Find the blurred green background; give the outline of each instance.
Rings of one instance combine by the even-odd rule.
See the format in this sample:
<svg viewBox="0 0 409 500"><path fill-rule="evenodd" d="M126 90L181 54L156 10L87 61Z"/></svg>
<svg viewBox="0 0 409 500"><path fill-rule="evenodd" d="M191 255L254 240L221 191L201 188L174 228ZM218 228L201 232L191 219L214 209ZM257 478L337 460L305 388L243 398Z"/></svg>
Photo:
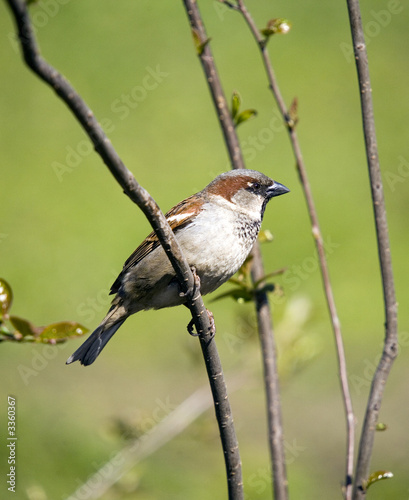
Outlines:
<svg viewBox="0 0 409 500"><path fill-rule="evenodd" d="M78 124L57 97L24 66L14 37L14 26L5 2L0 2L0 111L1 198L3 206L0 229L1 276L12 285L15 296L12 312L39 325L73 319L93 330L109 306L107 291L128 256L151 229L142 214L124 195L92 148ZM205 185L229 166L223 141L192 40L182 2L43 0L31 9L43 55L70 80L99 118L125 164L165 210ZM16 396L18 416L18 450L17 492L12 498L36 500L65 499L126 444L115 421L145 431L207 382L197 340L185 333L189 315L185 307L138 314L127 321L96 363L89 368L63 364L82 339L54 347L1 343L0 435L5 436L7 393ZM239 133L248 168L260 170L288 186L292 193L270 203L262 226L273 233L274 241L263 246L266 271L287 267L286 273L275 280L283 293L271 296L280 360L284 426L291 497L296 499L341 498L340 485L344 474L345 426L334 347L310 226L289 143L268 88L259 53L241 17L213 0L199 3L227 96L239 90L245 108L257 108L258 117L240 126ZM273 17L285 17L293 23L289 35L273 37L268 46L286 103L298 96L300 121L297 128L328 250L329 265L344 337L358 432L361 426L371 377L381 351L384 315L372 212L362 136L358 91L345 2L247 1L260 29ZM409 498L408 309L409 107L408 2L361 1L369 54L375 112L399 308L400 353L387 384L380 420L388 425L388 431L377 434L371 470L392 470L395 477L372 486L368 499ZM210 303L217 325L217 341L228 384L242 383L230 397L242 454L246 499L271 499L260 355L252 305L240 305L228 300ZM224 467L213 410L209 410L177 437L142 462L104 495L103 499L225 498ZM0 444L1 495L5 499L7 462L5 437Z"/></svg>

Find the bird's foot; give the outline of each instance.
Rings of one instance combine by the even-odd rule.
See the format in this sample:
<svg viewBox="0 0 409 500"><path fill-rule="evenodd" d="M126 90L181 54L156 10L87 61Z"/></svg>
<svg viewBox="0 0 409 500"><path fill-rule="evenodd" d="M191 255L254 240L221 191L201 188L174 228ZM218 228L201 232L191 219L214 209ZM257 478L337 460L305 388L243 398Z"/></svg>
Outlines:
<svg viewBox="0 0 409 500"><path fill-rule="evenodd" d="M215 324L213 313L210 310L206 309L210 324L209 331L210 339L208 340L212 340L216 333L216 329ZM194 325L195 327L194 319L192 319L187 326L188 333L192 336L196 337L200 335L194 331Z"/></svg>
<svg viewBox="0 0 409 500"><path fill-rule="evenodd" d="M200 292L200 278L197 274L196 272L196 268L192 265L191 270L194 280L193 285L188 288L185 292L181 291L178 295L182 298L186 298L189 301L194 301L197 297L197 296Z"/></svg>
<svg viewBox="0 0 409 500"><path fill-rule="evenodd" d="M209 334L210 336L210 341L215 336L216 332L216 328L215 323L214 316L212 312L206 308L207 313L209 318L210 326Z"/></svg>
<svg viewBox="0 0 409 500"><path fill-rule="evenodd" d="M190 335L194 337L196 337L200 335L194 331L194 322L193 317L188 324L187 326L187 330Z"/></svg>

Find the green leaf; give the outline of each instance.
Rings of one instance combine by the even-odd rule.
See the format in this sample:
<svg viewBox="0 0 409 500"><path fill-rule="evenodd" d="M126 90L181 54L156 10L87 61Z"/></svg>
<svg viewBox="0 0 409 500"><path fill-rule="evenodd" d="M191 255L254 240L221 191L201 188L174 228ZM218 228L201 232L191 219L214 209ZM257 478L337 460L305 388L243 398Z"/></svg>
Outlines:
<svg viewBox="0 0 409 500"><path fill-rule="evenodd" d="M297 124L299 120L298 115L298 101L297 97L295 97L292 102L289 109L287 119L287 125L290 129L294 129Z"/></svg>
<svg viewBox="0 0 409 500"><path fill-rule="evenodd" d="M380 470L382 471L376 471L371 474L370 475L365 483L365 488L366 490L373 484L377 482L382 480L391 478L393 477L393 473L389 471L384 471Z"/></svg>
<svg viewBox="0 0 409 500"><path fill-rule="evenodd" d="M270 293L274 292L276 287L275 286L274 284L266 284L262 287L257 289L257 292L266 293Z"/></svg>
<svg viewBox="0 0 409 500"><path fill-rule="evenodd" d="M267 28L264 28L260 30L261 34L265 37L268 38L275 33L271 30Z"/></svg>
<svg viewBox="0 0 409 500"><path fill-rule="evenodd" d="M254 283L255 288L263 282L272 277L283 274L287 269L288 268L282 268L275 271L268 273Z"/></svg>
<svg viewBox="0 0 409 500"><path fill-rule="evenodd" d="M270 230L266 229L267 230L262 230L259 232L258 239L260 242L261 243L269 242L273 241L274 238L273 235Z"/></svg>
<svg viewBox="0 0 409 500"><path fill-rule="evenodd" d="M0 324L0 334L2 335L13 336L12 332L10 332L10 331L4 324Z"/></svg>
<svg viewBox="0 0 409 500"><path fill-rule="evenodd" d="M236 288L236 289L229 290L229 291L219 295L213 299L212 298L212 302L225 298L229 297L240 303L247 302L249 302L253 300L253 293L249 290L240 288Z"/></svg>
<svg viewBox="0 0 409 500"><path fill-rule="evenodd" d="M249 255L244 262L240 268L238 272L238 278L240 281L247 280L250 276L252 265L253 256Z"/></svg>
<svg viewBox="0 0 409 500"><path fill-rule="evenodd" d="M41 327L36 327L31 323L27 320L16 316L10 316L10 321L13 326L22 337L31 337L35 338L41 333L42 329ZM14 332L14 336L17 340L19 339Z"/></svg>
<svg viewBox="0 0 409 500"><path fill-rule="evenodd" d="M206 40L202 41L199 33L194 27L192 30L192 34L197 53L200 57L201 56L206 46L211 40L211 38L207 38Z"/></svg>
<svg viewBox="0 0 409 500"><path fill-rule="evenodd" d="M260 30L263 35L268 39L270 37L275 34L285 34L289 32L291 28L291 23L287 19L281 18L275 18L268 21L266 28Z"/></svg>
<svg viewBox="0 0 409 500"><path fill-rule="evenodd" d="M62 322L56 323L43 327L37 327L35 326L27 320L16 316L10 316L10 321L16 331L10 335L6 336L3 340L10 340L40 342L54 344L58 342L63 342L71 338L74 338L83 335L88 332L88 329L76 322Z"/></svg>
<svg viewBox="0 0 409 500"><path fill-rule="evenodd" d="M14 334L6 327L5 327L4 324L0 325L0 342L6 340L16 340Z"/></svg>
<svg viewBox="0 0 409 500"><path fill-rule="evenodd" d="M80 324L76 322L70 322L66 321L52 324L47 326L43 328L41 333L35 341L49 343L63 342L71 338L74 338L86 334L89 330Z"/></svg>
<svg viewBox="0 0 409 500"><path fill-rule="evenodd" d="M253 109L247 109L238 114L235 120L235 123L236 127L240 124L248 120L257 115L257 111Z"/></svg>
<svg viewBox="0 0 409 500"><path fill-rule="evenodd" d="M4 279L0 278L0 322L2 317L7 315L12 303L13 299L13 295L11 287Z"/></svg>
<svg viewBox="0 0 409 500"><path fill-rule="evenodd" d="M279 34L287 34L290 30L292 26L291 22L286 19L282 18L278 19L277 19L275 24L276 28L276 33Z"/></svg>
<svg viewBox="0 0 409 500"><path fill-rule="evenodd" d="M232 110L231 112L232 118L234 121L239 111L241 103L241 99L240 94L236 91L234 91L232 95Z"/></svg>
<svg viewBox="0 0 409 500"><path fill-rule="evenodd" d="M376 426L376 431L386 431L388 428L386 424L382 423L377 423Z"/></svg>
<svg viewBox="0 0 409 500"><path fill-rule="evenodd" d="M247 284L245 283L243 279L243 275L239 275L241 276L239 278L235 278L233 277L228 280L228 282L236 285L242 288L247 288Z"/></svg>

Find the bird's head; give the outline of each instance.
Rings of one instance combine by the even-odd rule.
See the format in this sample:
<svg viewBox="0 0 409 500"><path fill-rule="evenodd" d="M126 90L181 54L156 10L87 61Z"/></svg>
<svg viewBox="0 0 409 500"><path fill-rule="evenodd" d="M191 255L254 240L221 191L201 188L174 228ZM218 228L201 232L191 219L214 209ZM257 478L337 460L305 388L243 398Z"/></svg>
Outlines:
<svg viewBox="0 0 409 500"><path fill-rule="evenodd" d="M267 203L271 198L290 192L288 188L257 171L245 169L237 169L222 174L215 178L204 190L204 194L211 196L216 196L236 206L237 210L251 213L262 218Z"/></svg>

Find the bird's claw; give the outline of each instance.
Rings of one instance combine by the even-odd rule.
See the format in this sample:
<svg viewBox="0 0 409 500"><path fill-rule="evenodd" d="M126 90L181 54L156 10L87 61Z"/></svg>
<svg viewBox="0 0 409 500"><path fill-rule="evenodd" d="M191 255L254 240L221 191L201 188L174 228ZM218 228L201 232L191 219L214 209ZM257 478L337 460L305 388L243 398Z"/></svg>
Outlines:
<svg viewBox="0 0 409 500"><path fill-rule="evenodd" d="M195 320L191 319L187 326L187 330L190 335L194 337L198 337L199 335L199 334L194 332L194 321Z"/></svg>
<svg viewBox="0 0 409 500"><path fill-rule="evenodd" d="M210 338L209 341L213 339L216 333L215 323L213 314L210 310L206 309L210 324L209 331ZM195 333L194 330L194 319L191 319L191 320L187 326L188 333L192 336L196 337L199 336L199 333Z"/></svg>
<svg viewBox="0 0 409 500"><path fill-rule="evenodd" d="M196 272L196 268L192 265L191 270L194 280L194 282L192 286L188 287L188 288L185 292L181 291L179 294L180 298L185 298L191 301L195 300L195 295L200 292L200 278L197 274Z"/></svg>
<svg viewBox="0 0 409 500"><path fill-rule="evenodd" d="M210 324L210 331L209 329L210 341L214 337L216 333L216 329L215 322L213 314L210 310L206 309L208 316Z"/></svg>

